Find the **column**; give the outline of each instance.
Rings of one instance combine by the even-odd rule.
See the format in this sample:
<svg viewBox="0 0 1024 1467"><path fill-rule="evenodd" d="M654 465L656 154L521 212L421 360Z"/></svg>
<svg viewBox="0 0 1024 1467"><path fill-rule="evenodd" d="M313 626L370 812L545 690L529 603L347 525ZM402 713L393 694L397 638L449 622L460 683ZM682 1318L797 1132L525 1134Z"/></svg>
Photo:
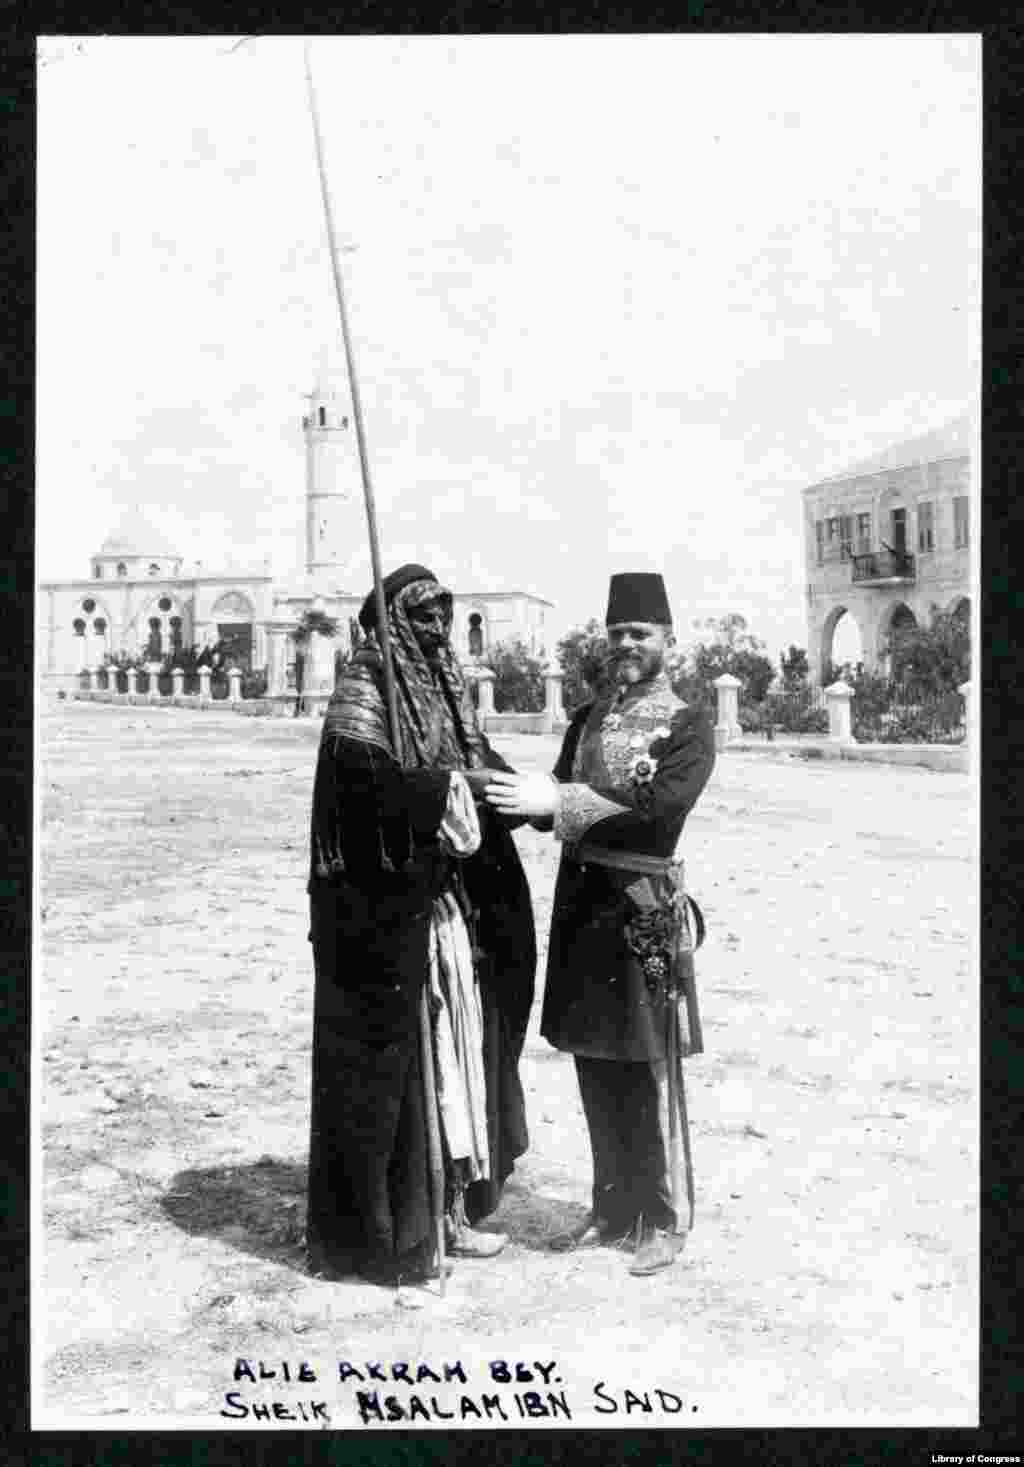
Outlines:
<svg viewBox="0 0 1024 1467"><path fill-rule="evenodd" d="M966 743L971 743L973 735L974 711L971 701L971 679L959 685L957 690L964 702L964 713L963 718Z"/></svg>
<svg viewBox="0 0 1024 1467"><path fill-rule="evenodd" d="M232 667L228 670L229 688L229 701L233 703L240 701L242 696L241 691L241 682L242 674L240 669L236 667Z"/></svg>
<svg viewBox="0 0 1024 1467"><path fill-rule="evenodd" d="M267 671L269 696L278 696L286 693L286 642L287 628L283 625L267 625Z"/></svg>
<svg viewBox="0 0 1024 1467"><path fill-rule="evenodd" d="M562 695L563 674L559 664L550 661L544 671L545 687L544 726L546 732L551 732L557 727L565 724L566 720Z"/></svg>
<svg viewBox="0 0 1024 1467"><path fill-rule="evenodd" d="M148 691L149 702L157 702L160 697L159 685L158 681L162 663L155 661L149 661L144 665L149 678Z"/></svg>
<svg viewBox="0 0 1024 1467"><path fill-rule="evenodd" d="M138 691L138 669L134 667L130 667L126 669L126 687L128 695L136 695Z"/></svg>
<svg viewBox="0 0 1024 1467"><path fill-rule="evenodd" d="M829 725L829 741L840 743L853 743L851 723L851 704L853 690L845 681L840 680L825 689L825 696Z"/></svg>
<svg viewBox="0 0 1024 1467"><path fill-rule="evenodd" d="M174 697L180 697L184 695L184 670L175 666L172 670L172 693Z"/></svg>
<svg viewBox="0 0 1024 1467"><path fill-rule="evenodd" d="M727 743L738 736L741 732L738 719L738 692L742 685L741 680L725 672L713 681L717 697L717 721L715 727L715 735L716 747L721 748Z"/></svg>
<svg viewBox="0 0 1024 1467"><path fill-rule="evenodd" d="M209 665L202 665L198 668L199 690L199 701L206 703L211 701L211 688L210 684L211 676L211 669Z"/></svg>
<svg viewBox="0 0 1024 1467"><path fill-rule="evenodd" d="M495 711L493 696L493 684L495 680L495 674L491 668L481 666L478 671L476 679L479 691L479 698L478 713L481 719L494 715Z"/></svg>
<svg viewBox="0 0 1024 1467"><path fill-rule="evenodd" d="M99 691L99 669L95 667L91 666L86 669L88 676L88 682L90 691Z"/></svg>

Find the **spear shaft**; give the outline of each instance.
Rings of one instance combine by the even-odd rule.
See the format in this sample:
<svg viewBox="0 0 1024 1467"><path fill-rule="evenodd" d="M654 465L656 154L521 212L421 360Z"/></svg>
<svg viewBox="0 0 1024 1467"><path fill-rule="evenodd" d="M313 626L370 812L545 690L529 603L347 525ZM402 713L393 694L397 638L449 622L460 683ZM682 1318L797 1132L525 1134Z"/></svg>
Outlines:
<svg viewBox="0 0 1024 1467"><path fill-rule="evenodd" d="M386 705L395 759L400 763L402 749L395 680L382 575L375 506L357 374L350 333L326 168L318 107L311 66L309 39L303 44L308 95L334 284L347 366L365 502L373 578L377 636L382 658ZM444 1168L434 1073L434 1055L428 989L425 982L420 999L421 1064L431 1198L441 1295L445 1296Z"/></svg>
<svg viewBox="0 0 1024 1467"><path fill-rule="evenodd" d="M375 505L358 380L350 332L325 161L319 113L311 67L310 44L307 39L304 44L304 59L308 96L333 278L339 314L351 395L366 513L372 569L378 640L382 656L385 696L392 743L396 758L401 761L401 742L398 718L396 686L388 630L387 608L384 595Z"/></svg>

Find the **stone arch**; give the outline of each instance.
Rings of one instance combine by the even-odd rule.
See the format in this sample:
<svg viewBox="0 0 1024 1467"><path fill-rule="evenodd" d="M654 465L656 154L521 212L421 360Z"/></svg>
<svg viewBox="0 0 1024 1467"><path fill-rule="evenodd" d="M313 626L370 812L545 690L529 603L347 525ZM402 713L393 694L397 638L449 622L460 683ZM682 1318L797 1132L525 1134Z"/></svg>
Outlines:
<svg viewBox="0 0 1024 1467"><path fill-rule="evenodd" d="M113 642L114 622L108 606L103 598L91 590L80 598L74 609L70 629L75 640L76 656L83 667L99 667L103 662L105 655L112 650ZM84 623L84 631L79 632L79 623Z"/></svg>
<svg viewBox="0 0 1024 1467"><path fill-rule="evenodd" d="M233 621L252 620L255 616L255 608L249 597L239 590L233 589L223 592L214 602L210 611L210 619L217 621Z"/></svg>
<svg viewBox="0 0 1024 1467"><path fill-rule="evenodd" d="M947 614L952 617L963 620L967 627L970 628L971 610L971 603L969 595L959 594L952 598L947 608Z"/></svg>
<svg viewBox="0 0 1024 1467"><path fill-rule="evenodd" d="M918 623L915 613L905 602L896 601L885 612L880 622L878 630L878 665L887 674L890 669L890 656L893 639L899 635L901 631L916 628Z"/></svg>
<svg viewBox="0 0 1024 1467"><path fill-rule="evenodd" d="M146 660L160 660L169 653L180 650L184 640L185 612L179 596L172 590L162 589L153 594L135 616L133 625Z"/></svg>
<svg viewBox="0 0 1024 1467"><path fill-rule="evenodd" d="M253 668L255 608L249 596L237 589L230 589L220 594L211 606L210 619L215 624L217 641L225 645L229 661L247 671Z"/></svg>
<svg viewBox="0 0 1024 1467"><path fill-rule="evenodd" d="M829 676L833 665L838 659L834 655L836 631L845 617L856 631L861 651L859 660L863 659L863 634L856 618L847 606L840 605L833 608L828 614L822 626L818 662L818 677L823 683ZM854 660L852 657L844 660Z"/></svg>
<svg viewBox="0 0 1024 1467"><path fill-rule="evenodd" d="M875 542L880 549L886 547L906 553L912 550L911 540L912 528L910 521L912 507L911 494L899 483L885 485L878 493L874 501ZM899 526L893 523L893 512L903 512L902 530L903 542L901 546Z"/></svg>
<svg viewBox="0 0 1024 1467"><path fill-rule="evenodd" d="M485 607L479 604L467 607L464 616L463 633L461 638L464 649L471 656L483 656L488 650L490 641L487 612Z"/></svg>

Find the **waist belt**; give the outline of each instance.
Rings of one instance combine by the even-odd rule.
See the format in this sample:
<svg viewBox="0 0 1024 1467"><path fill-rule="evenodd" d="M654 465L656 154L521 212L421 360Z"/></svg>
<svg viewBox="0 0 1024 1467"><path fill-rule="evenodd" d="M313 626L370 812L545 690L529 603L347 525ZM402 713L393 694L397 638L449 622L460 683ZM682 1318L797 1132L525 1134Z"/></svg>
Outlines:
<svg viewBox="0 0 1024 1467"><path fill-rule="evenodd" d="M639 875L660 875L676 873L682 881L684 863L681 858L656 856L602 848L582 843L574 848L572 854L578 865L594 864L635 873Z"/></svg>

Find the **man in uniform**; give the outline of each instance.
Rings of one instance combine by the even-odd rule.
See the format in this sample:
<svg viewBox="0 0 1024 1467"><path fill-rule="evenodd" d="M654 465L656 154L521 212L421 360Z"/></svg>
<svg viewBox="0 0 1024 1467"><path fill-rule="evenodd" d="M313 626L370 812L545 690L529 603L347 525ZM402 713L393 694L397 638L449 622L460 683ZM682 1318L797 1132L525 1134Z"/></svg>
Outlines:
<svg viewBox="0 0 1024 1467"><path fill-rule="evenodd" d="M429 570L408 564L383 581L400 721L397 741L388 726L374 596L367 597L359 618L368 638L340 679L324 720L314 784L309 888L315 972L312 1108L306 1249L313 1272L335 1277L355 1270L383 1283L419 1280L434 1271L426 1105L434 1100L421 1068L420 1003L426 983L432 1012L436 1091L445 1166L445 1221L448 1251L455 1256L491 1257L507 1240L471 1226L498 1206L502 1185L527 1145L524 1099L517 1069L533 994L536 949L529 891L508 825L482 798L487 768L509 769L483 737L451 643L452 598Z"/></svg>
<svg viewBox="0 0 1024 1467"><path fill-rule="evenodd" d="M573 1053L593 1157L592 1210L584 1224L552 1245L572 1248L635 1241L630 1273L653 1274L672 1263L683 1243L668 1176L666 1140L670 1087L666 1061L687 1050L688 1037L680 1035L674 980L688 953L686 900L675 852L686 819L709 778L714 762L713 730L706 715L688 708L672 691L663 662L672 641L670 608L661 576L644 572L612 576L606 620L610 676L607 691L573 715L553 776L494 774L486 796L504 814L526 816L563 843L555 893L541 1031L554 1048Z"/></svg>

